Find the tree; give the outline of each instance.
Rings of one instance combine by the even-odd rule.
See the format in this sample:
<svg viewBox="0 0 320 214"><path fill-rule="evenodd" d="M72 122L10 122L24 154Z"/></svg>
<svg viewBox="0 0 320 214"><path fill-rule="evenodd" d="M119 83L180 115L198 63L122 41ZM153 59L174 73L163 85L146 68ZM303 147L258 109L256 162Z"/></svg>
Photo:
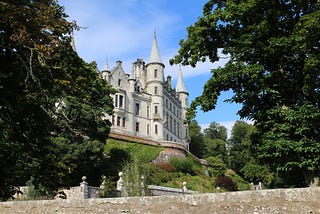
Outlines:
<svg viewBox="0 0 320 214"><path fill-rule="evenodd" d="M216 122L212 122L208 128L204 129L204 142L205 146L204 151L204 157L207 157L212 156L221 158L222 160L226 162L227 160L227 152L226 148L227 140L227 129L223 126Z"/></svg>
<svg viewBox="0 0 320 214"><path fill-rule="evenodd" d="M220 139L224 141L228 140L227 139L227 129L223 126L216 122L211 122L213 123L210 123L209 127L204 129L204 133L205 137L207 137L213 139Z"/></svg>
<svg viewBox="0 0 320 214"><path fill-rule="evenodd" d="M230 165L229 167L239 174L243 175L241 172L242 168L249 162L252 157L255 157L255 154L254 154L250 151L253 144L251 138L252 134L256 131L254 126L249 124L244 121L236 121L231 131L231 137L228 144L229 144L229 161Z"/></svg>
<svg viewBox="0 0 320 214"><path fill-rule="evenodd" d="M169 62L187 64L195 66L198 61L210 60L212 62L219 60L218 49L230 57L225 67L212 70L212 78L205 84L203 94L193 101L188 115L190 119L195 115L196 107L200 105L202 110L207 111L215 108L219 96L222 91L232 90L235 94L227 101L242 104L242 108L238 113L241 117L254 120L257 127L260 141L255 147L259 152L259 159L270 166L283 172L300 174L304 176L308 184L320 173L320 137L319 133L320 127L319 99L320 95L319 84L320 68L320 45L319 41L320 31L320 1L310 0L296 2L288 1L236 1L209 0L204 6L203 14L193 26L188 27L188 38L180 42L181 47L178 54Z"/></svg>
<svg viewBox="0 0 320 214"><path fill-rule="evenodd" d="M86 172L95 167L94 163L100 164L103 156L103 146L111 124L101 119L103 115L112 111L112 101L109 95L113 91L104 80L100 79L94 66L86 63L75 53L70 44L72 30L78 29L75 23L69 22L65 19L67 16L55 0L19 1L6 0L1 2L0 33L0 159L0 200L5 200L13 195L18 185L24 185L26 181L33 177L33 184L36 188L40 186L48 194L64 184L67 174L80 181L80 177L75 178L85 166ZM78 166L75 171L72 167L73 164Z"/></svg>
<svg viewBox="0 0 320 214"><path fill-rule="evenodd" d="M201 128L195 120L192 120L188 125L189 134L191 138L190 142L189 147L190 152L200 158L204 157L203 156L204 150L204 142L203 135L201 132Z"/></svg>

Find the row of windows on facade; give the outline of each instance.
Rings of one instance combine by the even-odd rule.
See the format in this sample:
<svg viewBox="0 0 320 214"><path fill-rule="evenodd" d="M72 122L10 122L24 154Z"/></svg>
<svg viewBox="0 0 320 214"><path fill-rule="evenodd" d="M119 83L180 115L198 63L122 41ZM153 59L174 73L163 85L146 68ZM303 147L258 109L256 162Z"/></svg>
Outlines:
<svg viewBox="0 0 320 214"><path fill-rule="evenodd" d="M115 95L114 104L116 108L124 108L124 96L122 95L117 94ZM176 109L175 105L172 109L172 104L170 103L168 108L168 100L166 100L166 106L172 113L180 119L181 117L179 109ZM139 116L140 114L140 103L136 103L135 106L135 115ZM155 106L154 107L154 114L157 115L159 114L159 109L157 105ZM146 110L147 116L148 119L150 116L150 106L147 106L147 112Z"/></svg>
<svg viewBox="0 0 320 214"><path fill-rule="evenodd" d="M121 127L121 125L124 129L126 126L126 118L124 117L116 116L116 124L115 123L115 116L112 116L112 125L118 125L117 126ZM136 122L135 127L136 132L140 132L140 123L138 122ZM157 123L154 127L154 133L157 134L158 134L158 127ZM147 128L147 134L150 135L150 126L148 123Z"/></svg>
<svg viewBox="0 0 320 214"><path fill-rule="evenodd" d="M180 136L180 123L175 120L171 119L173 118L167 114L166 115L166 123L164 125L166 128L174 134L178 136ZM117 116L117 118L116 125L120 127L122 127L121 126L125 128L126 126L126 121L125 117L123 117ZM112 116L112 125L115 125L115 116ZM158 128L155 128L155 133L157 133ZM150 129L148 128L147 128L148 130Z"/></svg>
<svg viewBox="0 0 320 214"><path fill-rule="evenodd" d="M118 125L117 126L121 127L121 126L125 128L126 126L126 118L118 116L116 118L116 124L115 123L115 116L113 116L112 119L112 125ZM135 130L136 132L140 132L141 127L139 122L136 122L135 126ZM147 135L150 135L150 125L148 124L146 128L146 131ZM169 138L169 134L166 134L166 139L167 141L171 140L172 142L173 140L176 141L171 135L170 140ZM154 133L157 134L158 134L158 126L156 123L154 126ZM180 137L179 126L178 128L178 137Z"/></svg>

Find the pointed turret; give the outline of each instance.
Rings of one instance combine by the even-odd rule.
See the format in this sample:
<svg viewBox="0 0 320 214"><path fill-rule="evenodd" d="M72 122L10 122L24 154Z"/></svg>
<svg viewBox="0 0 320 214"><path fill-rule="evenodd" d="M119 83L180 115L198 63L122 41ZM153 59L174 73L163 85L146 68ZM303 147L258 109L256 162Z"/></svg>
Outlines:
<svg viewBox="0 0 320 214"><path fill-rule="evenodd" d="M108 71L109 71L108 59L106 55L106 60L103 70Z"/></svg>
<svg viewBox="0 0 320 214"><path fill-rule="evenodd" d="M176 91L179 92L183 92L188 93L187 89L183 80L182 72L181 67L180 65L179 69L178 78L176 87Z"/></svg>
<svg viewBox="0 0 320 214"><path fill-rule="evenodd" d="M149 60L148 63L148 64L153 63L158 63L163 64L161 59L160 56L159 52L158 47L156 36L156 32L154 32L154 36L152 44L152 47Z"/></svg>

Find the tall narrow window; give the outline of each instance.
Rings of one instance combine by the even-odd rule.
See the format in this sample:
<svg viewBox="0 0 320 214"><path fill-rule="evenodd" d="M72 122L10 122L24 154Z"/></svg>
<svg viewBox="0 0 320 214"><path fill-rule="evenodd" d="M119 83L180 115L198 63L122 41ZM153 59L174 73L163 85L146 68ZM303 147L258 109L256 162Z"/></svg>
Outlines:
<svg viewBox="0 0 320 214"><path fill-rule="evenodd" d="M158 134L158 125L155 125L155 134Z"/></svg>
<svg viewBox="0 0 320 214"><path fill-rule="evenodd" d="M139 122L136 122L136 132L139 132L140 127L139 126Z"/></svg>
<svg viewBox="0 0 320 214"><path fill-rule="evenodd" d="M151 134L150 133L150 125L148 123L147 128L147 135Z"/></svg>
<svg viewBox="0 0 320 214"><path fill-rule="evenodd" d="M158 70L156 68L154 71L154 77L156 78L158 75Z"/></svg>
<svg viewBox="0 0 320 214"><path fill-rule="evenodd" d="M115 103L114 101L115 107L118 107L118 95L115 95Z"/></svg>
<svg viewBox="0 0 320 214"><path fill-rule="evenodd" d="M122 127L125 127L126 126L126 122L124 116L122 119Z"/></svg>
<svg viewBox="0 0 320 214"><path fill-rule="evenodd" d="M120 126L121 117L117 116L117 126Z"/></svg>
<svg viewBox="0 0 320 214"><path fill-rule="evenodd" d="M124 98L123 100L124 96L123 95L119 95L119 107L122 108L124 104Z"/></svg>
<svg viewBox="0 0 320 214"><path fill-rule="evenodd" d="M118 86L121 86L121 79L118 79Z"/></svg>
<svg viewBox="0 0 320 214"><path fill-rule="evenodd" d="M155 107L154 111L155 109L154 113L157 114L158 114L158 106L155 106Z"/></svg>
<svg viewBox="0 0 320 214"><path fill-rule="evenodd" d="M155 87L154 90L154 94L157 95L158 93L158 87Z"/></svg>
<svg viewBox="0 0 320 214"><path fill-rule="evenodd" d="M140 108L140 104L138 103L136 103L135 108L135 115L139 115Z"/></svg>
<svg viewBox="0 0 320 214"><path fill-rule="evenodd" d="M150 116L150 106L147 106L147 118L151 117Z"/></svg>

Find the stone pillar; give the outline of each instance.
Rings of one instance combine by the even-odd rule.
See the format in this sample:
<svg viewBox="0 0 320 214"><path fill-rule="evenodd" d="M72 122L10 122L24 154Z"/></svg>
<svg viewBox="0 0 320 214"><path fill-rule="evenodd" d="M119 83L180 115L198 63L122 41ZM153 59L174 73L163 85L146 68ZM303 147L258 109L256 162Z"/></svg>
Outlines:
<svg viewBox="0 0 320 214"><path fill-rule="evenodd" d="M119 180L117 182L117 190L120 194L120 198L121 197L125 195L125 187L123 177L122 179L123 173L121 172L119 172Z"/></svg>
<svg viewBox="0 0 320 214"><path fill-rule="evenodd" d="M102 176L102 182L100 186L100 190L104 190L106 187L106 176Z"/></svg>
<svg viewBox="0 0 320 214"><path fill-rule="evenodd" d="M141 196L145 196L145 189L144 178L145 180L144 176L141 176L141 185L140 183L141 191Z"/></svg>
<svg viewBox="0 0 320 214"><path fill-rule="evenodd" d="M187 182L184 181L183 183L182 192L184 194L186 194L188 191L187 186L186 188Z"/></svg>
<svg viewBox="0 0 320 214"><path fill-rule="evenodd" d="M87 177L86 179L86 176L83 176L82 178L82 182L80 184L80 191L82 195L83 198L86 199L88 198L88 183L86 181Z"/></svg>

